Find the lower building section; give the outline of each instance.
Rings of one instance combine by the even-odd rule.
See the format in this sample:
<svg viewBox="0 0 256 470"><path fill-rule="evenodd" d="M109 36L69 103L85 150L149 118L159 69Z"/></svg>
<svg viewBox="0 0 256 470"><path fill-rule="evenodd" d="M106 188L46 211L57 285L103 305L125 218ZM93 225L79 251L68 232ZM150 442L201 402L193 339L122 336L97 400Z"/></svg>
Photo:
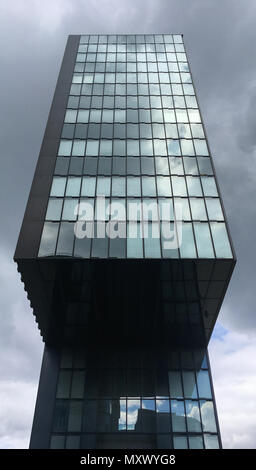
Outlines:
<svg viewBox="0 0 256 470"><path fill-rule="evenodd" d="M217 449L221 445L208 358L206 349L181 350L163 347L126 347L96 346L84 347L80 344L76 346L45 348L30 448L103 449Z"/></svg>

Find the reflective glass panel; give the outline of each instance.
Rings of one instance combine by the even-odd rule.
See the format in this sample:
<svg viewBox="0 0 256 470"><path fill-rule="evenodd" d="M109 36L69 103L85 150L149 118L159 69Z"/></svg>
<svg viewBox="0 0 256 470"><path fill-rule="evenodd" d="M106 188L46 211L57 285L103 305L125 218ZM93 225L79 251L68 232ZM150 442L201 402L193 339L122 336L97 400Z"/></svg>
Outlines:
<svg viewBox="0 0 256 470"><path fill-rule="evenodd" d="M217 432L215 419L214 412L213 403L212 401L200 400L200 405L202 420L203 431L208 432Z"/></svg>
<svg viewBox="0 0 256 470"><path fill-rule="evenodd" d="M184 403L183 401L175 400L171 400L171 408L172 424L173 432L186 432L185 414Z"/></svg>
<svg viewBox="0 0 256 470"><path fill-rule="evenodd" d="M219 258L232 258L232 254L230 245L227 233L226 227L224 223L215 222L211 222L210 224L216 255Z"/></svg>
<svg viewBox="0 0 256 470"><path fill-rule="evenodd" d="M59 225L58 223L50 222L45 222L42 234L41 239L40 247L38 257L44 256L49 256L54 255L56 246Z"/></svg>
<svg viewBox="0 0 256 470"><path fill-rule="evenodd" d="M201 258L212 258L215 256L214 255L211 238L208 224L206 223L202 223L198 222L200 223L194 223L194 227L196 240L197 245L198 255Z"/></svg>
<svg viewBox="0 0 256 470"><path fill-rule="evenodd" d="M197 401L190 400L186 400L185 402L186 406L186 410L187 424L188 432L201 432L201 423L200 419L199 406Z"/></svg>

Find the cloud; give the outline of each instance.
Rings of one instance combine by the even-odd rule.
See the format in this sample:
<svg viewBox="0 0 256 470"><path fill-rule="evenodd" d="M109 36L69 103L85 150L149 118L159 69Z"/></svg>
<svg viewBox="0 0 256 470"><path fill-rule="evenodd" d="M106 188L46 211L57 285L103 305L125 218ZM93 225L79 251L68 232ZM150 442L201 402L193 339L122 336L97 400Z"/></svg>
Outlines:
<svg viewBox="0 0 256 470"><path fill-rule="evenodd" d="M11 2L5 2L1 7L1 13L7 17L9 22L11 20L18 20L20 27L26 23L44 32L54 34L63 24L63 22L67 16L71 15L74 10L74 2L71 0L58 0L41 2L40 0L19 0L19 2L9 1Z"/></svg>
<svg viewBox="0 0 256 470"><path fill-rule="evenodd" d="M2 246L0 250L0 283L1 287L0 306L0 351L2 359L0 365L0 448L27 448L29 441L39 376L43 344L40 337L38 329L27 299L18 273L10 252Z"/></svg>
<svg viewBox="0 0 256 470"><path fill-rule="evenodd" d="M5 381L1 380L0 385L0 401L1 405L0 410L0 449L17 449L28 448L34 410L37 388L37 382L27 382L15 380L9 380Z"/></svg>
<svg viewBox="0 0 256 470"><path fill-rule="evenodd" d="M256 345L255 336L250 338L245 334L227 330L219 336L215 336L212 340L209 348L211 365L219 420L223 444L223 448L255 448L256 444L256 425L255 402L256 378L256 364L254 359L256 356Z"/></svg>

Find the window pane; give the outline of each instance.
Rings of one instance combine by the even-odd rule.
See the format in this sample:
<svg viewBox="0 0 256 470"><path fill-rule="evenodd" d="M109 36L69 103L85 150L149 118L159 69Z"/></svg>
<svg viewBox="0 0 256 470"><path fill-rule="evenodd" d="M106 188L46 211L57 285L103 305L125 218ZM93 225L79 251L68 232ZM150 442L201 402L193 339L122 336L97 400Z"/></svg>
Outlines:
<svg viewBox="0 0 256 470"><path fill-rule="evenodd" d="M49 201L46 216L46 220L56 220L56 221L60 220L61 213L62 207L62 199L49 199Z"/></svg>
<svg viewBox="0 0 256 470"><path fill-rule="evenodd" d="M70 156L71 152L72 145L72 141L70 140L62 140L61 139L59 148L58 153L59 156Z"/></svg>
<svg viewBox="0 0 256 470"><path fill-rule="evenodd" d="M213 173L212 167L211 163L210 158L206 157L197 157L198 167L199 165L199 171L201 175L212 175Z"/></svg>
<svg viewBox="0 0 256 470"><path fill-rule="evenodd" d="M201 177L202 184L205 197L206 196L218 196L218 195L214 177Z"/></svg>
<svg viewBox="0 0 256 470"><path fill-rule="evenodd" d="M77 120L78 124L79 122L82 123L88 123L89 117L89 110L79 110L78 113Z"/></svg>
<svg viewBox="0 0 256 470"><path fill-rule="evenodd" d="M168 158L162 157L155 157L156 171L157 174L162 175L169 175L169 171Z"/></svg>
<svg viewBox="0 0 256 470"><path fill-rule="evenodd" d="M89 156L97 156L98 154L99 145L99 141L93 141L88 140L87 142L86 149L86 155Z"/></svg>
<svg viewBox="0 0 256 470"><path fill-rule="evenodd" d="M112 195L115 196L125 196L125 178L123 177L112 177Z"/></svg>
<svg viewBox="0 0 256 470"><path fill-rule="evenodd" d="M77 177L69 177L67 181L66 192L66 196L79 196L80 192L81 180L81 178Z"/></svg>
<svg viewBox="0 0 256 470"><path fill-rule="evenodd" d="M97 180L97 195L108 196L110 195L110 188L111 178L107 177L98 177Z"/></svg>
<svg viewBox="0 0 256 470"><path fill-rule="evenodd" d="M70 404L70 408L68 422L68 431L71 432L80 432L81 428L82 414L82 408L83 402L81 401L71 401Z"/></svg>
<svg viewBox="0 0 256 470"><path fill-rule="evenodd" d="M85 148L85 141L81 140L75 140L73 146L72 151L72 155L77 156L84 156Z"/></svg>
<svg viewBox="0 0 256 470"><path fill-rule="evenodd" d="M60 229L58 242L56 254L59 255L67 256L71 256L73 251L74 233L74 224L72 223L66 222L62 222L60 226Z"/></svg>
<svg viewBox="0 0 256 470"><path fill-rule="evenodd" d="M224 223L212 222L210 224L211 228L214 245L216 253L216 256L220 258L232 258L232 254L231 250L227 233L226 227Z"/></svg>
<svg viewBox="0 0 256 470"><path fill-rule="evenodd" d="M179 206L181 205L182 214L181 215L182 220L188 221L186 220L191 220L190 210L189 208L188 199L186 198L175 198L174 201L176 212L179 210ZM178 219L178 214L177 217Z"/></svg>
<svg viewBox="0 0 256 470"><path fill-rule="evenodd" d="M131 158L128 158L127 161L127 172L128 176L130 174L139 175L140 173L140 159L135 157Z"/></svg>
<svg viewBox="0 0 256 470"><path fill-rule="evenodd" d="M64 124L63 126L62 133L61 137L63 138L72 139L74 134L75 125L71 124Z"/></svg>
<svg viewBox="0 0 256 470"><path fill-rule="evenodd" d="M81 195L84 196L92 196L92 198L95 194L96 177L95 179L95 177L83 177Z"/></svg>
<svg viewBox="0 0 256 470"><path fill-rule="evenodd" d="M181 154L180 145L179 140L169 139L167 141L168 151L168 155L171 156L180 156Z"/></svg>
<svg viewBox="0 0 256 470"><path fill-rule="evenodd" d="M208 371L206 370L201 370L197 372L197 381L199 397L204 398L212 398L210 383Z"/></svg>
<svg viewBox="0 0 256 470"><path fill-rule="evenodd" d="M145 196L155 196L156 194L155 178L151 177L142 177L142 194Z"/></svg>
<svg viewBox="0 0 256 470"><path fill-rule="evenodd" d="M192 134L194 138L204 138L204 134L203 127L201 124L191 124L191 128Z"/></svg>
<svg viewBox="0 0 256 470"><path fill-rule="evenodd" d="M71 397L74 398L83 398L84 394L84 390L85 372L83 371L74 371L73 374L71 392Z"/></svg>
<svg viewBox="0 0 256 470"><path fill-rule="evenodd" d="M113 159L113 168L112 170L113 174L117 174L122 175L126 174L126 159L116 157L116 158Z"/></svg>
<svg viewBox="0 0 256 470"><path fill-rule="evenodd" d="M56 398L69 398L70 389L71 379L71 372L69 371L60 371L58 381Z"/></svg>
<svg viewBox="0 0 256 470"><path fill-rule="evenodd" d="M180 124L178 125L179 135L181 137L183 137L189 139L187 138L191 138L191 136L190 128L189 124Z"/></svg>
<svg viewBox="0 0 256 470"><path fill-rule="evenodd" d="M204 440L205 448L208 449L219 449L219 444L218 437L217 435L205 434L204 435Z"/></svg>
<svg viewBox="0 0 256 470"><path fill-rule="evenodd" d="M197 198L195 199L191 198L190 201L191 208L193 221L194 220L207 220L207 216L206 214L204 200L202 199Z"/></svg>
<svg viewBox="0 0 256 470"><path fill-rule="evenodd" d="M183 436L175 436L173 437L174 449L188 449L188 447L187 438Z"/></svg>
<svg viewBox="0 0 256 470"><path fill-rule="evenodd" d="M140 178L138 177L127 177L127 196L141 196L141 185Z"/></svg>
<svg viewBox="0 0 256 470"><path fill-rule="evenodd" d="M83 158L79 158L73 157L70 162L69 174L74 174L78 175L82 174L84 160Z"/></svg>
<svg viewBox="0 0 256 470"><path fill-rule="evenodd" d="M126 148L125 141L119 140L114 140L113 155L116 156L124 156L126 153Z"/></svg>
<svg viewBox="0 0 256 470"><path fill-rule="evenodd" d="M199 123L201 122L200 115L198 110L190 109L188 109L189 119L191 123Z"/></svg>
<svg viewBox="0 0 256 470"><path fill-rule="evenodd" d="M213 403L212 401L200 400L200 405L202 420L203 431L210 432L217 432L215 419L214 412Z"/></svg>
<svg viewBox="0 0 256 470"><path fill-rule="evenodd" d="M59 225L58 223L50 222L45 222L42 234L39 252L37 256L49 256L54 255L56 246Z"/></svg>
<svg viewBox="0 0 256 470"><path fill-rule="evenodd" d="M172 195L170 179L171 178L167 177L157 176L157 184L158 196L165 196L169 197Z"/></svg>
<svg viewBox="0 0 256 470"><path fill-rule="evenodd" d="M65 116L65 118L64 122L67 123L74 123L76 122L76 118L77 112L76 110L67 110Z"/></svg>
<svg viewBox="0 0 256 470"><path fill-rule="evenodd" d="M65 447L65 435L55 435L51 437L51 441L50 446L51 449L64 449Z"/></svg>
<svg viewBox="0 0 256 470"><path fill-rule="evenodd" d="M182 226L182 242L180 246L180 254L182 258L195 258L197 257L196 252L194 238L192 227L192 223L183 223Z"/></svg>
<svg viewBox="0 0 256 470"><path fill-rule="evenodd" d="M201 423L200 419L199 406L197 401L187 400L186 401L186 410L187 424L188 432L201 432Z"/></svg>
<svg viewBox="0 0 256 470"><path fill-rule="evenodd" d="M197 245L198 255L201 258L213 258L214 256L210 234L209 227L207 223L203 223L197 222L199 223L194 223L194 227L196 240Z"/></svg>
<svg viewBox="0 0 256 470"><path fill-rule="evenodd" d="M66 442L66 449L79 449L80 447L80 436L78 435L67 435Z"/></svg>
<svg viewBox="0 0 256 470"><path fill-rule="evenodd" d="M183 380L184 392L185 398L197 398L197 393L196 384L195 375L193 371L183 371L182 376L183 376Z"/></svg>
<svg viewBox="0 0 256 470"><path fill-rule="evenodd" d="M196 155L208 155L208 150L207 145L205 140L199 140L195 139L194 142L195 147Z"/></svg>
<svg viewBox="0 0 256 470"><path fill-rule="evenodd" d="M187 194L187 192L185 182L185 178L183 177L173 176L171 177L172 179L173 195L176 196L186 196Z"/></svg>
<svg viewBox="0 0 256 470"><path fill-rule="evenodd" d="M202 191L199 177L188 176L186 177L187 183L189 196L202 196Z"/></svg>
<svg viewBox="0 0 256 470"><path fill-rule="evenodd" d="M142 140L140 141L141 149L141 155L146 156L152 156L153 154L153 149L152 140Z"/></svg>
<svg viewBox="0 0 256 470"><path fill-rule="evenodd" d="M175 400L171 400L171 405L172 427L174 432L186 432L185 415L184 402L182 401Z"/></svg>
<svg viewBox="0 0 256 470"><path fill-rule="evenodd" d="M154 159L149 157L142 157L141 160L141 173L147 175L154 175L155 173L154 163Z"/></svg>
<svg viewBox="0 0 256 470"><path fill-rule="evenodd" d="M168 375L169 377L169 381L170 397L173 398L181 398L183 397L182 384L181 379L181 375L179 371L169 371Z"/></svg>
<svg viewBox="0 0 256 470"><path fill-rule="evenodd" d="M203 440L201 436L189 436L189 449L203 449Z"/></svg>
<svg viewBox="0 0 256 470"><path fill-rule="evenodd" d="M99 154L102 156L111 156L112 154L112 141L108 140L101 140L100 145L100 149Z"/></svg>
<svg viewBox="0 0 256 470"><path fill-rule="evenodd" d="M154 149L155 155L163 156L167 155L166 142L165 140L155 139L154 140Z"/></svg>
<svg viewBox="0 0 256 470"><path fill-rule="evenodd" d="M127 244L127 257L130 258L143 258L143 242L141 230L142 230L141 225L140 223L134 222L130 222L128 223Z"/></svg>
<svg viewBox="0 0 256 470"><path fill-rule="evenodd" d="M66 175L68 172L69 163L70 159L69 158L59 157L56 161L55 174L60 175Z"/></svg>
<svg viewBox="0 0 256 470"><path fill-rule="evenodd" d="M222 220L224 219L223 215L222 210L219 199L213 198L215 199L206 198L206 205L208 213L208 215L210 220Z"/></svg>
<svg viewBox="0 0 256 470"><path fill-rule="evenodd" d="M127 140L127 155L130 156L135 156L140 154L139 147L139 141L133 140Z"/></svg>
<svg viewBox="0 0 256 470"><path fill-rule="evenodd" d="M73 221L71 220L76 220L77 216L75 212L76 207L79 201L78 199L65 199L63 209L62 219L64 220L68 220Z"/></svg>
<svg viewBox="0 0 256 470"><path fill-rule="evenodd" d="M169 159L170 167L170 171L172 175L183 175L184 173L184 171L182 163L182 158L178 157L170 157Z"/></svg>
<svg viewBox="0 0 256 470"><path fill-rule="evenodd" d="M63 197L64 195L66 183L66 178L64 177L54 177L53 179L51 191L50 196L54 196Z"/></svg>
<svg viewBox="0 0 256 470"><path fill-rule="evenodd" d="M152 258L159 258L161 257L160 244L160 238L159 225L160 224L152 222L154 223L148 223L148 233L146 237L145 236L145 224L143 228L144 234L144 241L145 253L145 257Z"/></svg>
<svg viewBox="0 0 256 470"><path fill-rule="evenodd" d="M68 401L66 400L57 400L54 414L53 427L53 432L66 432L67 428L68 414Z"/></svg>

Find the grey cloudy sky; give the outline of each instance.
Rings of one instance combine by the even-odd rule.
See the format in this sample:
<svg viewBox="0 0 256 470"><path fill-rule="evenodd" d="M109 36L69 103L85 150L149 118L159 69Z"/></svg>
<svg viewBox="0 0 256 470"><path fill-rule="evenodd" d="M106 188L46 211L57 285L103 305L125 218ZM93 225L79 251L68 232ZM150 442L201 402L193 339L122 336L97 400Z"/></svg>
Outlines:
<svg viewBox="0 0 256 470"><path fill-rule="evenodd" d="M255 58L256 28L256 0L43 0L0 0L0 50L1 58L0 119L1 164L0 171L0 209L2 216L0 236L0 349L2 359L0 363L0 448L28 447L29 438L40 367L42 346L34 318L12 259L34 171L64 49L68 34L95 33L183 33L201 109L205 123L237 256L238 262L219 317L219 323L210 345L210 354L214 378L217 403L224 447L235 448L256 448L256 366L255 263L256 193L256 63Z"/></svg>

